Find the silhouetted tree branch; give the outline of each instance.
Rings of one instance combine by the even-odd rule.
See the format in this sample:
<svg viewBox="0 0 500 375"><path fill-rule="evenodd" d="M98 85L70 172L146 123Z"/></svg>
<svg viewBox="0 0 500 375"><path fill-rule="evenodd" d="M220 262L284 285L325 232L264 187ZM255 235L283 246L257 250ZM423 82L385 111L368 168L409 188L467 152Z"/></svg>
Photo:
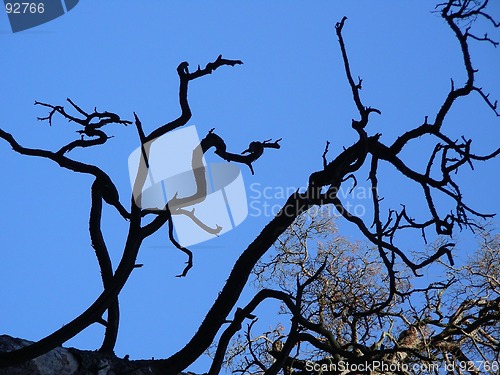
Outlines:
<svg viewBox="0 0 500 375"><path fill-rule="evenodd" d="M49 159L55 162L60 166L75 172L93 175L95 180L91 188L90 232L92 243L98 259L104 286L104 290L92 305L75 319L41 340L17 350L0 354L0 366L8 366L26 361L47 352L68 340L90 325L96 323L106 324L105 338L101 350L112 353L115 344L119 318L118 307L118 295L131 273L136 267L135 261L142 241L157 231L165 224L171 220L171 214L166 210L144 212L132 198L130 212L125 209L119 200L118 190L108 175L98 167L69 158L65 154L77 147L89 147L105 143L110 138L100 129L109 124L115 123L127 125L132 123L111 112L99 112L87 113L68 98L68 101L83 118L71 115L63 107L39 102L34 103L52 109L47 117L39 118L52 124L53 117L57 112L69 121L83 126L83 130L78 131L82 138L63 146L56 152L40 149L32 149L21 146L12 135L0 129L0 137L7 141L15 151L21 154ZM140 132L143 150L145 142L149 142L174 129L187 123L191 115L187 98L187 89L189 81L211 73L220 66L241 64L240 60L227 60L219 56L214 62L207 64L206 68L189 73L186 62L180 64L177 70L180 78L180 101L182 113L179 118L158 128L148 135L143 135L142 125L136 114L136 124ZM102 200L114 207L129 223L128 235L122 257L114 273L101 229ZM249 166L263 154L258 149L242 160ZM157 217L142 226L141 220L148 213ZM279 148L278 142L268 146L266 142L256 142L264 147ZM138 175L136 183L140 185L144 183L144 176ZM108 321L103 320L102 316L108 309ZM221 153L231 160L233 154ZM184 275L191 266L188 262ZM190 250L184 249L188 254ZM171 237L175 245L176 241Z"/></svg>
<svg viewBox="0 0 500 375"><path fill-rule="evenodd" d="M463 9L453 13L457 6L451 1L443 7L441 14L454 32L459 42L468 79L463 87L451 89L435 118L434 124L429 124L427 116L424 124L404 133L389 147L380 142L381 133L369 136L366 131L370 112L381 113L376 109L364 106L360 98L361 80L356 84L353 80L342 33L346 18L337 23L336 28L347 77L360 118L352 121L352 126L359 136L359 140L341 153L321 170L311 174L306 192L292 194L274 219L264 229L252 244L245 250L236 263L225 286L197 332L185 347L164 363L174 373L186 367L206 349L223 323L232 306L236 303L254 265L270 246L297 217L313 205L333 204L343 217L357 226L369 241L375 245L387 271L390 288L385 300L378 300L363 314L368 315L381 311L391 304L396 293L396 273L394 269L396 258L401 259L414 273L445 255L453 262L451 254L452 242L445 243L419 262L412 261L404 251L394 244L397 232L404 227L422 231L434 225L436 234L451 236L454 226L477 227L468 215L486 218L492 215L477 212L464 203L458 186L450 175L473 158L467 143L449 142L436 145L438 151L442 150L439 170L442 176L440 181L431 177L430 172L434 165L435 153L430 156L426 171L418 172L409 168L399 156L408 142L425 134L434 135L438 140L443 140L442 127L446 116L457 99L473 92L474 72L466 37L455 22L456 17L463 19L472 16ZM345 208L337 194L348 177L361 168L369 154L372 161L370 176L373 190L377 189L376 174L379 161L384 161L395 167L402 175L422 186L431 216L424 224L405 219L409 217L405 211L391 211L384 224L380 215L380 200L376 193L373 200L375 231L371 232L362 219L352 214ZM432 195L434 190L454 199L456 205L455 214L440 215L436 209ZM458 161L453 161L448 155L449 150L458 153ZM323 194L322 188L328 188Z"/></svg>
<svg viewBox="0 0 500 375"><path fill-rule="evenodd" d="M237 374L274 374L281 370L283 374L357 374L356 366L371 366L372 374L431 374L447 367L447 373L454 374L464 370L470 374L497 373L500 341L499 236L484 231L479 248L469 262L457 268L441 262L439 267L445 268L442 279L420 287L413 286L411 274L396 272L397 293L389 304L375 311L372 307L385 300L391 291L382 272L385 267L376 250L361 243L352 243L338 235L337 230L327 212L312 212L301 216L282 235L276 245L277 254L260 261L254 271L258 283L263 289L242 309L238 311L218 342L209 374L218 374L223 364ZM283 304L281 311L290 316L289 333L284 333L281 323L269 331L254 334L257 317L253 314L244 335L234 338L244 320L269 299L279 299ZM280 290L268 290L269 285Z"/></svg>
<svg viewBox="0 0 500 375"><path fill-rule="evenodd" d="M219 295L190 341L178 352L164 360L148 361L147 366L155 373L178 375L207 350L223 326L229 323L222 334L210 374L218 373L231 338L241 329L245 318L253 321L253 310L268 299L280 300L291 316L290 331L285 335L277 334L278 329L262 337L266 345L258 345L251 338L252 322L247 328L248 359L241 370L245 373L290 373L295 369L308 374L305 360L312 359L325 364L348 360L358 364L382 360L393 363L469 361L472 346L484 356L498 344L497 330L499 299L492 295L498 292L484 268L479 267L479 273L467 273L478 265L471 265L462 272L454 266L452 234L458 229L482 229L481 221L493 215L476 211L466 203L454 176L464 166L491 159L500 154L500 147L483 156L473 151L471 139L454 140L446 132L448 113L465 97L476 93L498 117L497 104L475 82L475 73L469 49L469 41L496 44L489 36L479 37L472 32L473 20L482 18L495 27L500 26L486 11L488 0L451 0L438 6L439 13L455 35L462 56L466 79L460 86L451 81L451 87L435 115L422 115L424 122L401 134L392 144L382 143L382 134L370 128L370 114L382 115L380 110L366 105L361 97L362 79L354 80L343 34L347 18L342 18L335 27L346 76L357 112L350 125L357 135L357 140L329 161L327 145L322 156L323 168L310 174L307 189L292 194L275 217L240 255ZM138 115L133 113L142 151L129 210L121 204L117 188L108 175L98 167L69 158L66 154L78 147L85 148L103 144L110 138L102 128L113 123L127 125L133 123L110 112L87 112L68 99L77 115L70 114L63 107L40 102L34 103L50 109L48 116L40 118L51 123L56 114L84 128L77 131L81 137L55 151L22 147L8 132L0 130L0 136L18 153L52 160L63 168L95 177L91 188L90 235L101 271L104 290L84 312L66 325L39 341L16 350L0 353L0 366L9 366L29 360L55 348L96 322L106 324L106 331L102 351L112 353L118 327L118 295L136 266L136 258L143 240L168 224L170 241L189 258L181 276L185 276L193 264L193 253L176 241L172 233L172 216L184 215L208 231L220 230L204 224L187 206L205 199L207 192L202 156L213 147L216 155L227 161L246 164L254 174L253 164L267 148L280 149L279 140L254 141L240 154L227 151L226 142L211 130L191 153L197 192L187 197L174 196L163 208L141 208L141 193L149 174L151 145L160 137L188 123L191 113L187 95L189 82L212 73L221 66L241 65L241 60L229 60L220 57L190 73L187 61L178 65L180 116L150 132L145 131ZM311 207L333 206L341 217L354 225L373 246L360 256L348 257L336 248L318 252L319 257L312 260L304 256L300 235L295 252L288 253L283 245L268 267L283 275L283 290L264 287L244 308L236 310L233 320L228 319L252 273L273 244L283 241L283 236ZM383 178L381 165L395 169L404 178L420 187L429 213L426 219L417 222L406 208L385 210L378 180ZM455 295L460 304L444 308L443 294L453 290L456 284L453 278L421 288L413 288L410 281L426 268L437 263L473 280L488 280L488 294L483 289L470 299L458 299L464 292L458 288ZM114 207L128 223L127 238L120 261L114 273L101 229L102 201ZM358 176L365 165L369 168L368 185L372 192L371 217L367 220L350 212L339 192L352 180L355 186L367 176ZM425 135L436 142L422 170L410 168L404 154L408 145ZM411 229L423 235L422 247L426 247L428 231L442 237L442 241L416 255L400 244L401 232ZM423 295L427 302L422 311L415 309L412 303L415 294ZM444 197L453 203L452 211L436 206L436 197ZM396 307L402 305L410 309L411 315ZM102 318L108 310L107 322Z"/></svg>

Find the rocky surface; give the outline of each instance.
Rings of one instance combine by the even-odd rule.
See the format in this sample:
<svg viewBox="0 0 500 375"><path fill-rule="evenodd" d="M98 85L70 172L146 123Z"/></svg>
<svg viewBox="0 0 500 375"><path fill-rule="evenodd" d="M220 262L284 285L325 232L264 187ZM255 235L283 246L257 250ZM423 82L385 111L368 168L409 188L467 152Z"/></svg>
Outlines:
<svg viewBox="0 0 500 375"><path fill-rule="evenodd" d="M125 358L119 358L111 354L105 354L95 351L86 351L73 348L58 347L39 357L26 362L20 365L6 368L0 368L0 375L118 375L122 374L133 375L160 375L163 373L160 360L148 360L132 361ZM28 345L33 342L26 340L5 335L0 335L0 352L12 351Z"/></svg>

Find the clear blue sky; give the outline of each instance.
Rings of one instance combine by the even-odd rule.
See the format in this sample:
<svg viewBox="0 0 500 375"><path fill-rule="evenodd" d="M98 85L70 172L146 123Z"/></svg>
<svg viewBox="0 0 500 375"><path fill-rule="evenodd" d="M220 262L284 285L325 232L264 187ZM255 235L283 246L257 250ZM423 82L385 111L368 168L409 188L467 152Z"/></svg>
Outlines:
<svg viewBox="0 0 500 375"><path fill-rule="evenodd" d="M269 150L255 164L255 176L242 168L250 200L266 187L275 197L254 203L254 207L282 204L281 191L304 186L310 173L321 168L324 145L329 140L332 157L357 139L349 124L356 113L344 73L333 25L345 15L349 18L343 30L354 76L363 77L363 104L381 109L383 116L373 117L367 129L370 134L383 133L381 140L389 144L400 133L421 123L426 114L432 118L449 89L450 77L459 83L465 78L455 37L438 16L429 12L434 8L432 1L360 1L352 2L328 1L176 2L116 0L112 1L82 1L66 15L36 28L12 34L6 14L0 11L1 81L0 127L14 135L24 146L56 149L76 138L75 126L56 118L52 127L35 119L47 115L46 109L33 106L35 100L62 105L68 96L84 109L110 110L131 121L135 110L149 131L179 115L177 64L185 59L193 69L218 57L244 60L243 66L225 67L190 84L191 124L196 125L201 136L214 126L233 152L242 152L252 140L283 138L281 151ZM101 292L100 275L87 232L91 178L65 171L50 161L15 155L5 142L0 142L3 205L0 221L0 332L32 340L40 339L80 314ZM251 215L241 226L219 238L194 247L195 266L184 280L173 277L183 269L184 256L170 246L166 229L145 242L137 260L145 266L135 271L120 296L121 324L116 352L120 356L128 354L133 358L167 357L182 347L193 334L224 283L233 262L272 216ZM127 168L128 154L139 145L135 128L112 125L107 134L115 136L103 146L71 152L73 157L96 164L109 173L120 190L123 204L128 204L131 192ZM464 101L463 108L452 111L445 125L453 139L463 135L473 138L477 153L488 153L498 147L500 121L474 96ZM468 203L479 210L500 213L498 160L478 166L474 174L466 169L460 179ZM478 84L495 98L500 98L500 51L488 45L472 43L473 65L479 69ZM423 214L420 187L403 182L390 168L384 168L381 185L387 204L407 203L416 218ZM112 258L117 264L125 238L126 224L110 209L106 209L105 233ZM66 344L92 350L100 345L103 329L96 324ZM420 166L430 150L427 143L405 154L412 166ZM359 239L357 232L344 224L342 233ZM207 371L206 361L201 361L191 369L198 372ZM492 2L491 14L500 17L499 2ZM239 304L243 306L253 291L248 289ZM207 155L208 160L217 161L215 155Z"/></svg>

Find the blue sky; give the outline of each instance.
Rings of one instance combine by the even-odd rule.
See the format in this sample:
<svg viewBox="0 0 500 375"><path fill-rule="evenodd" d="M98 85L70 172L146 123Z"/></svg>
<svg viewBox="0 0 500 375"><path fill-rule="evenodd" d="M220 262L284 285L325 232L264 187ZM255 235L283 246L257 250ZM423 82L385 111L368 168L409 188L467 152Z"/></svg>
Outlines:
<svg viewBox="0 0 500 375"><path fill-rule="evenodd" d="M283 138L281 150L269 150L254 164L255 176L242 168L250 200L267 187L274 197L253 204L277 206L283 202L281 191L304 186L310 173L321 168L325 141L331 141L330 153L332 157L357 139L349 124L356 113L345 76L333 25L347 15L344 35L354 75L363 77L363 104L381 109L383 116L373 117L367 129L370 134L382 133L381 140L388 144L403 131L420 124L426 114L432 118L449 89L450 77L460 83L465 77L456 40L441 18L431 12L433 2L358 1L354 2L325 1L179 2L104 1L82 1L68 14L39 27L15 34L11 33L6 14L0 11L1 82L0 127L14 135L24 146L55 149L76 138L75 127L58 118L52 127L35 119L48 113L44 108L32 106L35 100L62 105L68 96L84 109L110 110L131 121L135 110L147 132L179 115L176 66L182 61L188 61L192 69L215 59L220 54L229 59L242 59L245 65L223 68L190 84L189 98L193 115L190 124L196 125L201 136L214 126L233 152L242 152L250 141ZM100 275L87 232L91 178L60 169L52 162L16 155L4 141L0 146L3 175L3 214L0 219L0 332L33 340L40 339L76 316L91 303L101 290ZM116 353L134 358L166 357L182 347L195 331L227 277L233 262L272 216L252 214L241 226L219 238L193 247L196 263L186 279L174 278L183 268L184 257L169 244L166 229L145 242L137 260L145 266L135 271L121 294L121 325ZM120 190L123 204L128 204L131 192L127 168L127 156L139 145L135 128L112 125L107 134L115 136L103 146L71 152L73 157L96 164L109 173ZM450 113L446 126L452 138L471 137L478 153L487 153L498 147L499 121L477 97L470 97ZM467 202L478 210L499 212L499 160L477 166L475 173L465 169L460 179ZM489 45L473 43L471 48L478 84L495 98L500 98L500 51ZM399 178L391 168L384 168L381 186L388 205L408 204L417 218L424 214L420 188ZM126 224L110 209L105 209L106 220L103 227L113 261L117 264L125 238ZM103 329L96 324L66 344L90 350L100 345ZM429 143L424 139L405 154L411 166L421 166L429 152ZM344 235L359 239L359 234L347 225L341 225ZM192 367L192 371L207 371L205 360ZM500 5L493 2L490 13L500 17ZM252 293L249 288L240 302L242 306ZM215 155L208 154L208 161L217 161Z"/></svg>

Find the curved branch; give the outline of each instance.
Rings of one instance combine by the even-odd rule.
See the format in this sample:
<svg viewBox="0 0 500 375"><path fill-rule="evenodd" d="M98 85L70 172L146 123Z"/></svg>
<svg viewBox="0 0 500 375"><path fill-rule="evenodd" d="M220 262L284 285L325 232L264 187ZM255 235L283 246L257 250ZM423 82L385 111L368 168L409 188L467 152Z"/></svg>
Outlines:
<svg viewBox="0 0 500 375"><path fill-rule="evenodd" d="M210 74L218 68L225 65L231 66L243 64L242 60L231 60L222 58L220 54L214 62L208 63L204 69L200 69L200 66L194 73L189 73L188 66L189 66L188 62L182 62L177 69L180 81L179 94L179 99L181 110L181 115L176 119L168 123L157 128L147 136L144 137L144 143L155 139L187 123L192 116L187 97L189 81Z"/></svg>
<svg viewBox="0 0 500 375"><path fill-rule="evenodd" d="M102 197L98 180L93 183L91 190L91 198L92 198L89 223L89 229L92 245L95 251L101 272L101 276L104 288L105 289L109 288L112 282L113 274L112 264L102 232L101 227L102 203ZM119 321L119 305L117 296L110 304L107 310L107 319L104 339L100 349L101 352L105 352L112 353L117 340Z"/></svg>
<svg viewBox="0 0 500 375"><path fill-rule="evenodd" d="M21 363L41 355L62 344L82 331L93 323L101 321L103 313L108 309L111 303L115 300L128 279L131 273L135 268L135 262L139 248L144 238L140 234L140 221L141 217L140 210L133 204L130 222L130 228L122 258L109 285L87 309L77 317L59 329L42 339L34 343L17 350L0 353L0 367L6 367Z"/></svg>
<svg viewBox="0 0 500 375"><path fill-rule="evenodd" d="M262 156L265 148L280 149L280 144L281 138L273 142L270 139L262 142L256 141L251 142L248 148L240 154L231 153L226 151L227 147L223 139L212 131L215 129L211 129L205 138L201 142L202 153L206 153L211 147L215 147L215 153L223 159L229 162L234 162L246 164L250 169L252 174L254 174L252 163Z"/></svg>

